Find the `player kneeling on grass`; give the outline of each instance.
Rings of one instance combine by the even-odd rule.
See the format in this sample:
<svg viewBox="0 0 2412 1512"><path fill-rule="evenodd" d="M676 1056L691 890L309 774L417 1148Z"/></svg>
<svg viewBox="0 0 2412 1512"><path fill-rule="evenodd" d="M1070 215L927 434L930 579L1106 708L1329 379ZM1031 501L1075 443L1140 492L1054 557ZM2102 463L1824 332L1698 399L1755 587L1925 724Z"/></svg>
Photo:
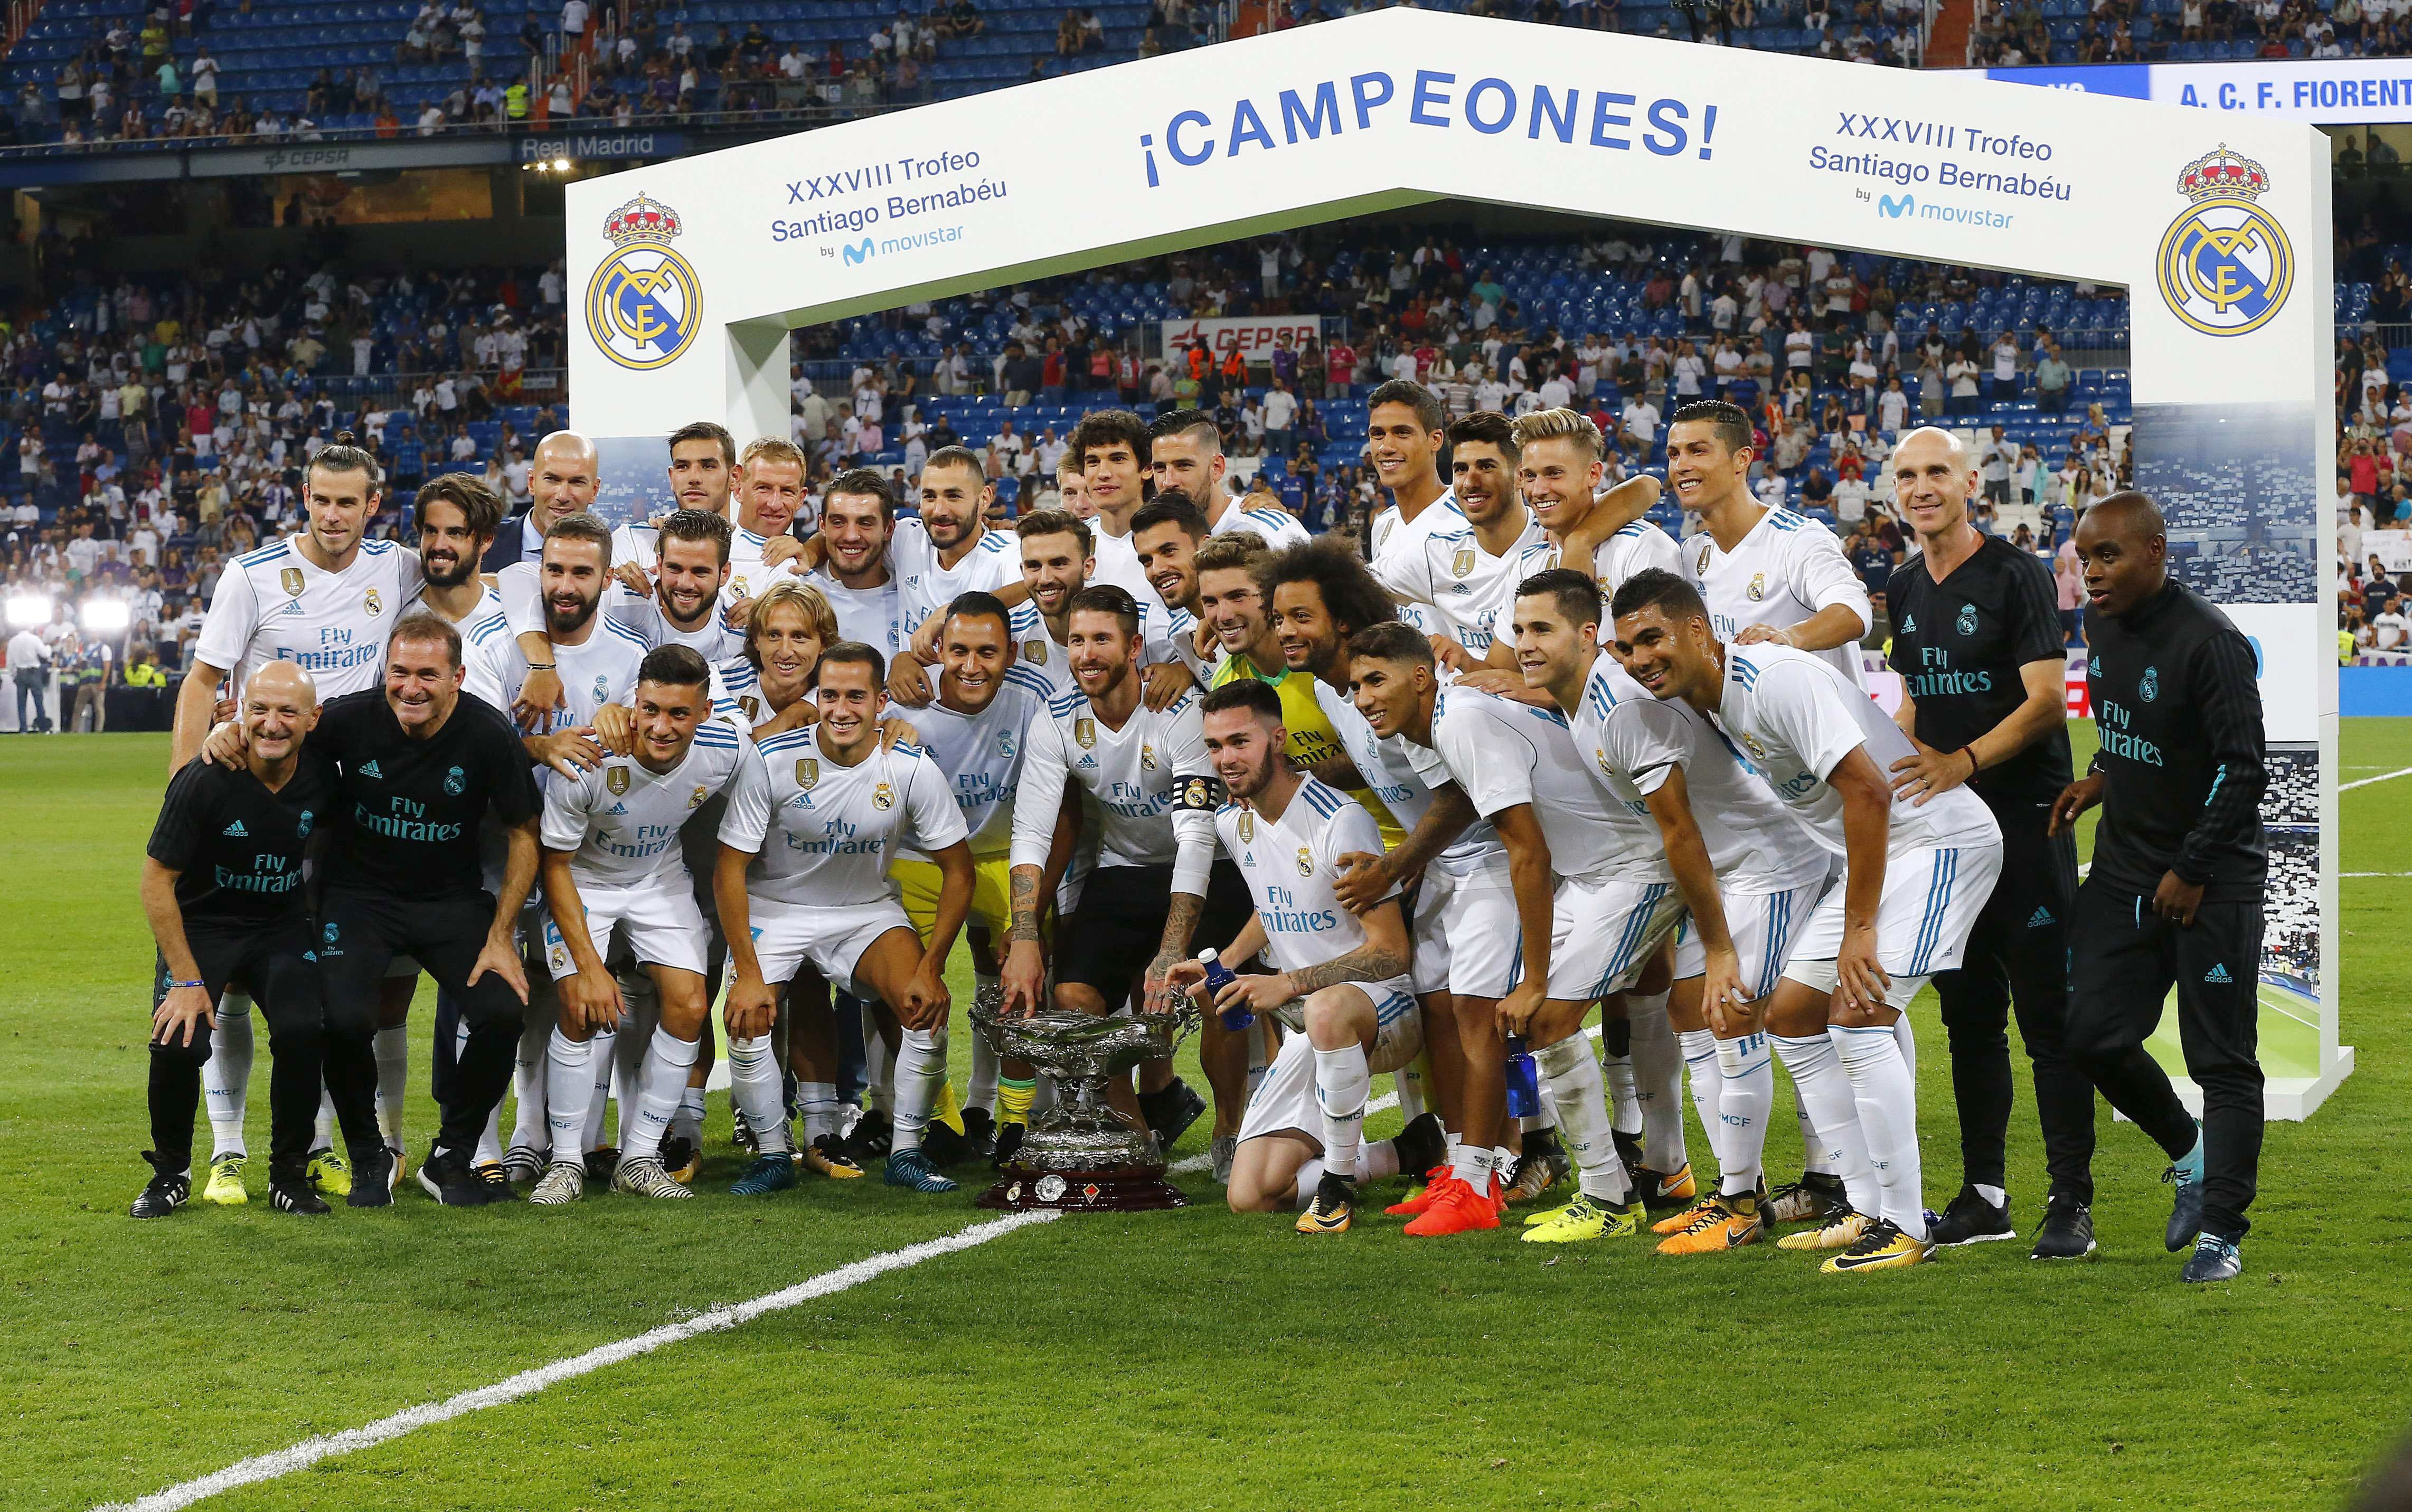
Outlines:
<svg viewBox="0 0 2412 1512"><path fill-rule="evenodd" d="M1830 1273L1915 1265L1931 1254L1922 1198L1914 1075L1895 1029L1928 976L1955 967L2001 867L2001 831L1974 793L1957 790L1916 800L1893 792L1887 773L1913 750L1905 734L1829 661L1785 645L1719 643L1698 591L1675 575L1652 568L1627 580L1614 598L1616 635L1633 677L1657 697L1685 700L1744 749L1768 784L1846 865L1794 942L1767 1008L1767 1022L1820 1138L1840 1149L1853 1212L1780 1242L1786 1249L1841 1249L1824 1267Z"/></svg>
<svg viewBox="0 0 2412 1512"><path fill-rule="evenodd" d="M957 1184L935 1171L920 1144L946 1072L945 1033L951 1002L942 974L971 907L976 875L963 821L945 772L917 745L883 743L880 718L887 702L885 657L860 642L840 642L819 658L818 722L761 741L761 762L741 771L723 825L715 893L735 974L728 1000L731 1033L767 1034L778 988L809 963L837 988L885 1003L904 1030L895 1067L894 1140L885 1170L888 1183L927 1193L952 1192ZM901 903L888 868L907 848L924 854L938 866L942 880L926 949Z"/></svg>
<svg viewBox="0 0 2412 1512"><path fill-rule="evenodd" d="M547 789L541 829L543 891L551 917L545 931L546 961L560 990L560 1020L550 1036L547 1115L552 1154L529 1200L541 1205L566 1204L583 1195L585 1126L595 1089L590 1042L597 1030L616 1030L625 1006L607 960L617 938L655 985L661 1011L612 1182L621 1189L655 1196L691 1196L666 1170L659 1152L686 1086L708 1006L704 949L708 937L679 841L686 818L761 762L748 738L710 716L709 665L692 649L672 644L644 656L634 694L633 753L608 756L574 781L554 781ZM734 1097L763 1154L748 1180L769 1166L772 1185L794 1184L779 1079L768 1035L768 1011L739 1015L733 1003L728 1022Z"/></svg>
<svg viewBox="0 0 2412 1512"><path fill-rule="evenodd" d="M158 947L148 1091L154 1149L144 1154L155 1174L128 1211L136 1218L165 1217L189 1198L193 1126L219 999L232 981L243 982L269 1022L272 1058L271 1199L279 1211L328 1213L306 1170L321 1082L322 1007L302 878L303 851L334 800L334 771L322 754L304 751L303 741L317 719L317 697L311 675L292 662L271 661L245 683L239 714L247 735L243 762L231 769L200 757L186 763L172 779L146 851L140 895Z"/></svg>
<svg viewBox="0 0 2412 1512"><path fill-rule="evenodd" d="M1281 699L1269 684L1249 678L1213 689L1201 703L1203 744L1230 799L1214 815L1217 842L1247 882L1257 910L1221 954L1237 962L1266 952L1279 969L1272 976L1242 976L1217 994L1212 1010L1274 1014L1300 999L1299 1020L1247 1105L1227 1194L1234 1212L1273 1211L1297 1201L1303 1209L1295 1226L1301 1233L1342 1233L1351 1225L1358 1182L1437 1163L1438 1147L1404 1155L1391 1140L1360 1152L1362 1124L1372 1075L1404 1068L1422 1050L1422 1024L1408 977L1408 935L1395 884L1359 915L1341 905L1332 890L1344 857L1379 852L1379 829L1370 814L1346 795L1295 769L1286 755ZM1193 990L1205 979L1204 965L1189 960L1168 973L1168 986Z"/></svg>

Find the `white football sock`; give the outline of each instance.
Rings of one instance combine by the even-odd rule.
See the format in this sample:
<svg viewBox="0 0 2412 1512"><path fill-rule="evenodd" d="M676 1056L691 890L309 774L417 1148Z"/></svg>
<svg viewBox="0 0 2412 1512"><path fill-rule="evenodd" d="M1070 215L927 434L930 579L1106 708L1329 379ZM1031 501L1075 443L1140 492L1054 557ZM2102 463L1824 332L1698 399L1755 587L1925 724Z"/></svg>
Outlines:
<svg viewBox="0 0 2412 1512"><path fill-rule="evenodd" d="M674 1134L701 1148L701 1123L705 1110L705 1089L690 1085L683 1090L672 1127Z"/></svg>
<svg viewBox="0 0 2412 1512"><path fill-rule="evenodd" d="M474 1163L478 1165L498 1164L504 1152L500 1138L500 1122L501 1107L499 1102L490 1113L477 1144L473 1158Z"/></svg>
<svg viewBox="0 0 2412 1512"><path fill-rule="evenodd" d="M1852 1029L1835 1025L1828 1030L1851 1086L1879 1194L1880 1215L1918 1240L1927 1238L1922 1197L1922 1172L1917 1131L1915 1084L1901 1055L1898 1039L1889 1025Z"/></svg>
<svg viewBox="0 0 2412 1512"><path fill-rule="evenodd" d="M1901 1012L1892 1028L1897 1047L1914 1084L1917 1069L1916 1041L1913 1027L1906 1010Z"/></svg>
<svg viewBox="0 0 2412 1512"><path fill-rule="evenodd" d="M1411 1122L1428 1109L1426 1079L1429 1071L1428 1051L1419 1055L1415 1061L1394 1072L1394 1089L1403 1122Z"/></svg>
<svg viewBox="0 0 2412 1512"><path fill-rule="evenodd" d="M515 1114L510 1147L526 1147L541 1152L547 1149L550 1137L548 1114L548 1073L552 1013L524 1015L514 1069Z"/></svg>
<svg viewBox="0 0 2412 1512"><path fill-rule="evenodd" d="M548 1068L546 1113L552 1160L579 1161L589 1147L587 1132L590 1107L599 1101L593 1067L595 1042L572 1042L556 1027L550 1035L547 1047Z"/></svg>
<svg viewBox="0 0 2412 1512"><path fill-rule="evenodd" d="M408 1030L404 1024L376 1031L373 1042L377 1076L376 1105L381 1134L390 1144L403 1138L404 1112L408 1092Z"/></svg>
<svg viewBox="0 0 2412 1512"><path fill-rule="evenodd" d="M1605 1098L1611 1114L1611 1126L1616 1133L1638 1137L1644 1127L1636 1072L1631 1054L1603 1055L1601 1059Z"/></svg>
<svg viewBox="0 0 2412 1512"><path fill-rule="evenodd" d="M1772 1050L1765 1033L1713 1042L1717 1079L1723 1087L1719 1116L1721 1136L1718 1152L1721 1164L1720 1193L1728 1196L1754 1193L1762 1175L1766 1128L1773 1100Z"/></svg>
<svg viewBox="0 0 2412 1512"><path fill-rule="evenodd" d="M582 1139L577 1148L581 1152L604 1149L603 1132L611 1086L618 1061L617 1032L610 1030L599 1030L591 1037L588 1060L589 1086L583 1106L586 1109Z"/></svg>
<svg viewBox="0 0 2412 1512"><path fill-rule="evenodd" d="M1684 1111L1684 1058L1667 1012L1668 993L1663 991L1650 997L1627 994L1631 1053L1642 1119L1644 1149L1654 1168L1670 1175L1684 1170L1688 1163Z"/></svg>
<svg viewBox="0 0 2412 1512"><path fill-rule="evenodd" d="M1295 1176L1294 1208L1302 1212L1311 1207L1325 1168L1322 1160L1310 1157L1300 1167Z"/></svg>
<svg viewBox="0 0 2412 1512"><path fill-rule="evenodd" d="M1327 1170L1355 1181L1358 1176L1358 1159L1365 1105L1372 1079L1363 1046L1353 1042L1337 1050L1315 1050L1316 1096L1320 1113L1320 1134L1324 1148L1322 1159Z"/></svg>
<svg viewBox="0 0 2412 1512"><path fill-rule="evenodd" d="M662 1141L669 1133L699 1051L698 1042L678 1039L665 1028L655 1028L649 1046L635 1116L622 1131L622 1160L658 1157Z"/></svg>
<svg viewBox="0 0 2412 1512"><path fill-rule="evenodd" d="M1831 1163L1830 1167L1842 1182L1848 1198L1856 1210L1875 1217L1880 1199L1848 1074L1842 1065L1833 1042L1827 1035L1796 1037L1770 1035L1770 1043L1793 1079L1802 1109L1809 1150L1820 1152Z"/></svg>
<svg viewBox="0 0 2412 1512"><path fill-rule="evenodd" d="M789 1150L788 1128L783 1100L783 1087L769 1035L750 1039L728 1038L727 1046L731 1081L731 1099L745 1125L755 1134L757 1151L762 1153L787 1153Z"/></svg>
<svg viewBox="0 0 2412 1512"><path fill-rule="evenodd" d="M227 1154L248 1154L244 1132L248 1083L255 1055L253 1004L247 995L230 987L221 995L216 1026L212 1032L212 1054L202 1068L204 1097L213 1132L213 1159Z"/></svg>
<svg viewBox="0 0 2412 1512"><path fill-rule="evenodd" d="M315 1121L312 1149L332 1149L335 1113L331 1093L322 1087L321 1099Z"/></svg>
<svg viewBox="0 0 2412 1512"><path fill-rule="evenodd" d="M1494 1152L1488 1149L1478 1149L1469 1144L1461 1143L1452 1150L1449 1164L1450 1175L1464 1182L1478 1193L1487 1193L1493 1167Z"/></svg>
<svg viewBox="0 0 2412 1512"><path fill-rule="evenodd" d="M1691 1095L1712 1152L1723 1170L1727 1162L1721 1121L1721 1102L1724 1081L1716 1056L1715 1040L1712 1030L1683 1031L1678 1036L1681 1054L1688 1075Z"/></svg>
<svg viewBox="0 0 2412 1512"><path fill-rule="evenodd" d="M929 1031L904 1030L893 1070L893 1152L904 1152L921 1148L924 1131L937 1099L938 1083L946 1075L949 1042L948 1027L942 1024Z"/></svg>
<svg viewBox="0 0 2412 1512"><path fill-rule="evenodd" d="M861 1010L866 1081L863 1095L865 1109L894 1115L894 1064L896 1057L879 1030L872 1006L866 1004Z"/></svg>
<svg viewBox="0 0 2412 1512"><path fill-rule="evenodd" d="M1394 1138L1362 1142L1358 1154L1358 1180L1362 1181L1379 1180L1399 1174L1401 1169L1398 1148Z"/></svg>
<svg viewBox="0 0 2412 1512"><path fill-rule="evenodd" d="M1270 1019L1261 1018L1247 1029L1249 1054L1246 1086L1248 1094L1252 1097L1270 1066L1272 1053L1268 1047L1271 1034ZM1034 1112L1037 1106L1034 1101Z"/></svg>
<svg viewBox="0 0 2412 1512"><path fill-rule="evenodd" d="M809 1145L825 1135L834 1135L837 1131L839 1105L834 1082L799 1082L798 1094L805 1143Z"/></svg>
<svg viewBox="0 0 2412 1512"><path fill-rule="evenodd" d="M1977 1193L1987 1201L1997 1207L2007 1206L2007 1192L2004 1188L1979 1183L1971 1183Z"/></svg>
<svg viewBox="0 0 2412 1512"><path fill-rule="evenodd" d="M974 1033L970 1074L963 1105L964 1110L980 1109L994 1114L1001 1059L986 1035ZM995 976L975 975L975 1002L994 1006L1002 1002L1002 982Z"/></svg>
<svg viewBox="0 0 2412 1512"><path fill-rule="evenodd" d="M1585 1036L1579 1033L1534 1052L1537 1067L1556 1108L1562 1143L1579 1167L1579 1184L1585 1195L1621 1205L1629 1199L1631 1190L1627 1174L1614 1146L1605 1100L1602 1069Z"/></svg>

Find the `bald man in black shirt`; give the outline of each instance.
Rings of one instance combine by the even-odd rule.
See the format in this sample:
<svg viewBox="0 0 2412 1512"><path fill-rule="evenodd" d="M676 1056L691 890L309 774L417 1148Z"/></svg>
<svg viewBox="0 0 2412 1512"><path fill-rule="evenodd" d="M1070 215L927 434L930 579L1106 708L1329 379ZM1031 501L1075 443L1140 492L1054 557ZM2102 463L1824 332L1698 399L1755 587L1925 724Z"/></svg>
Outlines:
<svg viewBox="0 0 2412 1512"><path fill-rule="evenodd" d="M2255 652L2245 637L2217 608L2169 576L2162 514L2145 494L2123 491L2088 511L2075 536L2089 599L2089 681L2101 743L2091 771L2055 801L2052 828L2062 832L2096 802L2104 808L2072 931L2070 1050L2113 1104L2168 1152L2176 1196L2165 1240L2170 1252L2195 1246L2181 1274L2187 1283L2235 1278L2263 1133L2263 1077L2258 1063L2258 999L2267 858L2258 805L2267 781ZM2173 985L2186 1071L2201 1089L2205 1121L2199 1130L2162 1069L2143 1050Z"/></svg>

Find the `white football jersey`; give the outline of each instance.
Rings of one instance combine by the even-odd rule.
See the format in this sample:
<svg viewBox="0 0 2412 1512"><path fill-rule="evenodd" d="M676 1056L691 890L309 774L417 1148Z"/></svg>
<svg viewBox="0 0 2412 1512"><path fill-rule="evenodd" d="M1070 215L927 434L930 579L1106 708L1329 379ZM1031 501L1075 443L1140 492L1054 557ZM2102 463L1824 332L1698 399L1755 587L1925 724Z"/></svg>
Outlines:
<svg viewBox="0 0 2412 1512"><path fill-rule="evenodd" d="M580 885L612 888L658 888L684 893L694 887L680 846L682 828L711 798L728 789L743 764L761 765L750 740L724 721L707 720L699 726L686 754L669 772L655 773L633 757L611 756L573 782L557 778L545 789L541 841L548 849L572 852L571 872Z"/></svg>
<svg viewBox="0 0 2412 1512"><path fill-rule="evenodd" d="M790 558L774 567L764 561L763 552L769 537L732 522L729 559L730 580L724 591L732 601L757 597L779 578L798 576L798 558Z"/></svg>
<svg viewBox="0 0 2412 1512"><path fill-rule="evenodd" d="M958 595L973 591L991 593L1022 580L1018 540L1008 533L986 528L951 567L942 565L937 550L919 518L900 517L895 521L888 548L891 571L898 584L899 630L907 640L931 613L943 610Z"/></svg>
<svg viewBox="0 0 2412 1512"><path fill-rule="evenodd" d="M630 701L647 647L634 632L598 613L583 643L552 646L556 672L562 683L564 707L552 711L538 734L590 726L600 706ZM493 614L464 634L465 690L507 712L524 685L529 669L506 616ZM539 783L547 780L550 769L538 769Z"/></svg>
<svg viewBox="0 0 2412 1512"><path fill-rule="evenodd" d="M901 614L898 585L892 572L886 582L875 588L856 589L847 587L824 569L808 574L802 580L822 595L837 620L840 639L871 645L891 658L903 649L904 640L900 626Z"/></svg>
<svg viewBox="0 0 2412 1512"><path fill-rule="evenodd" d="M1269 548L1279 550L1312 540L1312 535L1302 522L1286 509L1260 506L1244 510L1235 502L1210 527L1210 534L1218 535L1240 531L1251 532L1260 536Z"/></svg>
<svg viewBox="0 0 2412 1512"><path fill-rule="evenodd" d="M1044 866L1067 782L1097 799L1099 866L1174 866L1174 888L1202 896L1212 854L1212 805L1202 796L1215 790L1202 741L1199 695L1188 692L1162 711L1150 711L1142 700L1119 730L1098 718L1088 698L1077 693L1052 700L1044 718L1033 721L1015 813L1010 858L1012 865Z"/></svg>
<svg viewBox="0 0 2412 1512"><path fill-rule="evenodd" d="M1051 687L1051 699L1079 691L1070 668L1068 652L1053 634L1035 604L1027 600L1010 609L1008 628L1017 652L1017 664L1028 668ZM1153 596L1140 600L1140 664L1144 667L1177 659L1191 667L1194 677L1200 674L1192 658L1181 655L1182 645L1194 642L1196 621L1186 610L1162 609L1160 599Z"/></svg>
<svg viewBox="0 0 2412 1512"><path fill-rule="evenodd" d="M192 652L196 661L227 669L237 696L252 672L269 661L290 661L312 674L321 702L381 684L387 639L424 584L418 555L393 541L365 540L342 572L329 572L313 564L291 537L236 557L224 570Z"/></svg>
<svg viewBox="0 0 2412 1512"><path fill-rule="evenodd" d="M948 778L954 801L963 815L975 859L1002 859L1010 852L1013 803L1021 779L1030 724L1045 717L1051 694L1045 682L1033 671L1017 665L1008 667L994 698L978 714L956 712L935 697L922 708L900 712L918 731L919 744ZM928 859L919 852L906 852L915 859Z"/></svg>
<svg viewBox="0 0 2412 1512"><path fill-rule="evenodd" d="M963 820L935 763L919 747L902 743L870 754L851 768L821 755L817 725L773 736L757 745L761 762L741 769L718 835L724 844L757 855L747 873L749 896L798 907L843 907L876 903L895 895L887 874L890 861L909 850L936 851L966 839Z"/></svg>
<svg viewBox="0 0 2412 1512"><path fill-rule="evenodd" d="M1833 533L1819 522L1786 508L1770 508L1728 554L1706 530L1685 539L1681 549L1681 572L1703 595L1717 639L1730 642L1750 624L1788 628L1831 604L1848 604L1859 616L1862 632L1874 622L1867 589L1846 558ZM1843 672L1854 688L1865 688L1860 648L1854 643L1813 653Z"/></svg>
<svg viewBox="0 0 2412 1512"><path fill-rule="evenodd" d="M1346 794L1304 775L1279 818L1269 818L1246 803L1223 803L1213 817L1219 849L1232 859L1248 886L1266 936L1266 950L1279 971L1299 970L1329 962L1362 947L1366 934L1360 917L1339 903L1332 889L1342 856L1352 853L1377 855L1383 850L1378 828L1370 814ZM1395 899L1400 891L1395 883L1383 896Z"/></svg>
<svg viewBox="0 0 2412 1512"><path fill-rule="evenodd" d="M1876 704L1822 656L1774 644L1725 647L1727 669L1714 723L1738 743L1772 790L1811 826L1827 848L1839 855L1845 850L1842 800L1826 780L1844 758L1863 746L1888 783L1894 762L1914 753L1912 742ZM1931 799L1921 807L1897 795L1890 805L1890 854L1898 855L1919 846L1998 843L2000 830L1990 811L1972 790L1963 786Z"/></svg>
<svg viewBox="0 0 2412 1512"><path fill-rule="evenodd" d="M1479 660L1508 622L1501 609L1510 603L1514 586L1528 570L1521 566L1533 548L1547 543L1546 534L1528 509L1523 511L1523 527L1503 553L1494 556L1484 549L1470 523L1423 536L1420 550L1397 551L1375 563L1377 578L1396 595L1427 608L1437 620L1436 633L1447 634Z"/></svg>
<svg viewBox="0 0 2412 1512"><path fill-rule="evenodd" d="M1370 565L1377 578L1382 578L1393 557L1419 553L1427 536L1465 528L1468 524L1449 488L1411 521L1404 520L1395 504L1385 506L1375 515L1368 531ZM1437 615L1411 605L1403 607L1399 617L1430 634L1442 632Z"/></svg>
<svg viewBox="0 0 2412 1512"><path fill-rule="evenodd" d="M481 596L475 608L458 620L447 615L432 602L425 587L410 603L408 612L424 611L445 620L465 634L468 629L504 608L500 595L492 583L481 584Z"/></svg>
<svg viewBox="0 0 2412 1512"><path fill-rule="evenodd" d="M1140 566L1131 534L1117 536L1108 533L1101 516L1088 521L1092 540L1093 563L1086 580L1090 585L1109 583L1126 589L1140 606L1143 623L1153 617L1161 624L1170 611Z"/></svg>
<svg viewBox="0 0 2412 1512"><path fill-rule="evenodd" d="M1402 737L1380 740L1348 697L1317 680L1316 699L1330 727L1369 787L1408 834L1416 829L1432 803L1434 784L1454 782L1435 756L1419 769L1413 754L1427 748L1413 747ZM1495 832L1486 820L1476 819L1434 859L1451 865L1478 859L1486 849L1497 847Z"/></svg>
<svg viewBox="0 0 2412 1512"><path fill-rule="evenodd" d="M1553 873L1563 877L1648 882L1670 880L1656 828L1643 805L1612 800L1583 771L1596 758L1577 751L1567 720L1556 710L1535 707L1453 686L1437 694L1433 719L1434 748L1484 818L1519 804L1529 805L1550 845Z"/></svg>
<svg viewBox="0 0 2412 1512"><path fill-rule="evenodd" d="M1752 894L1787 890L1823 879L1831 858L1815 837L1735 756L1723 735L1682 700L1656 700L1608 653L1596 656L1570 726L1576 747L1592 758L1585 771L1618 800L1655 793L1676 766L1684 771L1688 802L1721 887L1729 892Z"/></svg>

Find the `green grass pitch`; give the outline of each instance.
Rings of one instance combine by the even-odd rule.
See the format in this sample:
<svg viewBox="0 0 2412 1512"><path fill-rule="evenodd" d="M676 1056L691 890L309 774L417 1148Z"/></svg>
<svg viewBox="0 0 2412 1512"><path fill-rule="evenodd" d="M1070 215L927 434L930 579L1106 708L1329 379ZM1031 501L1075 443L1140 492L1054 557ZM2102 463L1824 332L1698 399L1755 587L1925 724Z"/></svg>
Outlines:
<svg viewBox="0 0 2412 1512"><path fill-rule="evenodd" d="M2361 1070L2308 1125L2272 1124L2243 1282L2184 1290L2161 1245L2161 1160L2135 1130L2100 1113L2096 1260L2045 1270L2019 1243L1984 1246L1910 1271L1845 1279L1768 1246L1716 1259L1664 1260L1633 1240L1552 1254L1499 1234L1414 1244L1378 1216L1340 1240L1302 1240L1283 1218L1233 1218L1198 1175L1187 1211L1047 1224L207 1503L213 1507L673 1508L792 1504L832 1507L1640 1506L2332 1506L2406 1423L2403 1335L2412 1304L2401 1129L2412 1090L2399 987L2412 962L2400 922L2412 893L2412 784L2379 784L2344 796L2342 907L2344 1030ZM135 899L136 862L164 782L162 737L112 736L0 741L0 900L8 967L0 1037L0 1506L52 1509L132 1499L306 1438L355 1426L974 1223L971 1201L815 1182L767 1203L716 1196L739 1165L715 1095L700 1202L656 1206L604 1196L563 1214L518 1207L448 1214L410 1193L394 1209L306 1223L253 1204L137 1226L123 1211L140 1185L149 943ZM1939 1207L1959 1178L1947 1057L1930 995L1918 1008L1928 1198ZM2353 721L2344 738L2347 780L2412 766L2412 722ZM2044 1187L2024 1071L2011 1142L2013 1208L2027 1229ZM1778 1119L1770 1168L1798 1168L1790 1119ZM266 1147L264 1079L252 1105L254 1149ZM422 998L413 1073L423 1079L429 1007ZM411 1109L414 1152L434 1120L423 1099Z"/></svg>

